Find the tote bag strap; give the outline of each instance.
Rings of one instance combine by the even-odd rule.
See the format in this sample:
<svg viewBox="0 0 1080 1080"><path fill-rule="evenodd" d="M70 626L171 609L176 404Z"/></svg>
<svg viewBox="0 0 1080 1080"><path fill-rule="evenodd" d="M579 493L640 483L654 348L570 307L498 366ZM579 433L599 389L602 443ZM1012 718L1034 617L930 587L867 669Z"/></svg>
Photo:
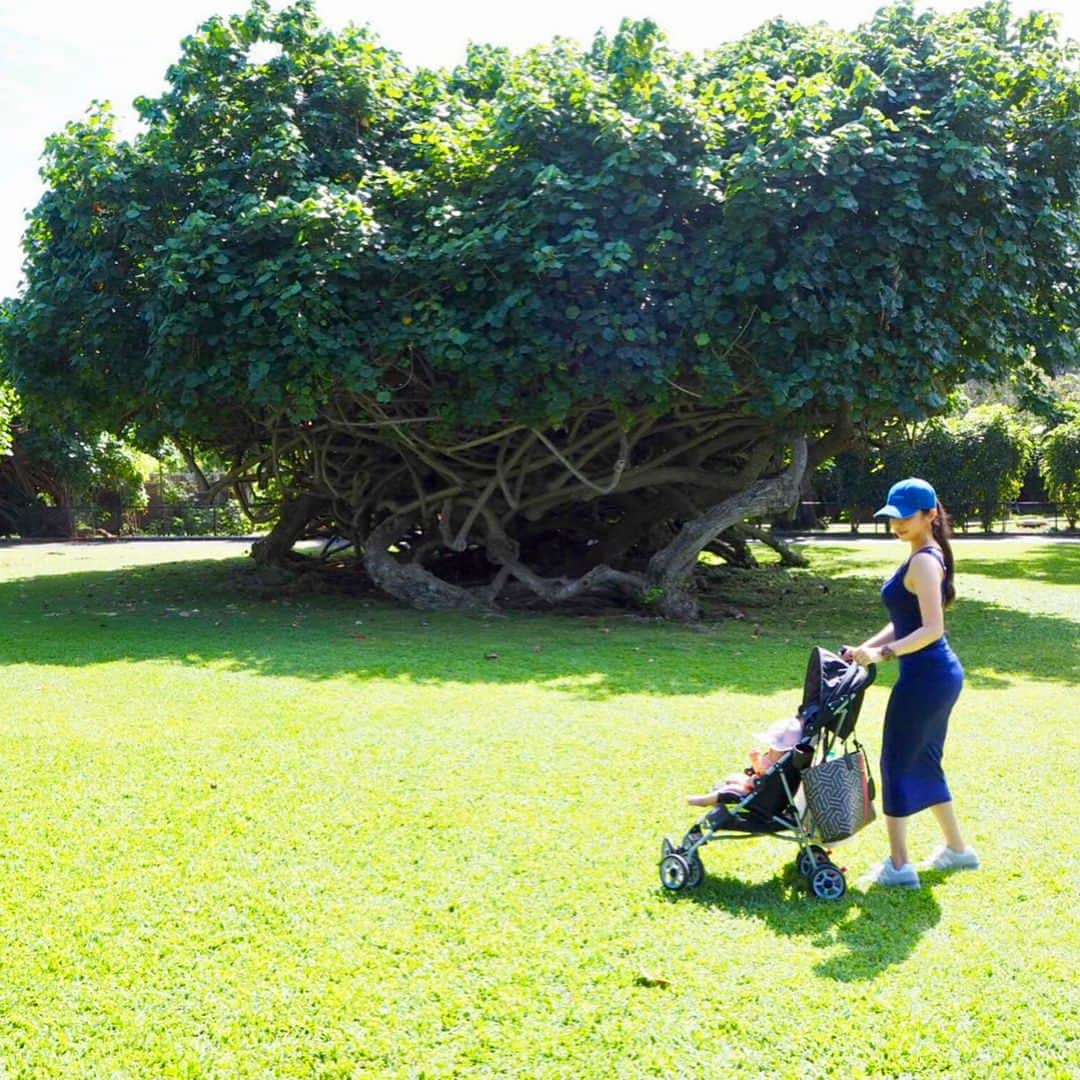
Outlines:
<svg viewBox="0 0 1080 1080"><path fill-rule="evenodd" d="M858 740L854 739L854 744L857 752L861 754L862 758L864 779L866 786L867 804L872 803L876 797L876 786L870 771L868 762L865 750Z"/></svg>

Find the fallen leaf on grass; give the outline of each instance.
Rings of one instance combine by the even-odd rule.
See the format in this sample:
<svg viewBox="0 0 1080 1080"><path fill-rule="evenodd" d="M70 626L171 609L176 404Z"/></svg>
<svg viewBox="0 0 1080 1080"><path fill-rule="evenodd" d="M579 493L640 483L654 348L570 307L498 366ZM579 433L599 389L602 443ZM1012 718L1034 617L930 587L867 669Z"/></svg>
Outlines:
<svg viewBox="0 0 1080 1080"><path fill-rule="evenodd" d="M642 972L637 975L634 981L636 985L650 987L667 987L671 985L670 980L664 977Z"/></svg>
<svg viewBox="0 0 1080 1080"><path fill-rule="evenodd" d="M354 640L361 641L368 639L368 635L364 634L352 633L348 636Z"/></svg>

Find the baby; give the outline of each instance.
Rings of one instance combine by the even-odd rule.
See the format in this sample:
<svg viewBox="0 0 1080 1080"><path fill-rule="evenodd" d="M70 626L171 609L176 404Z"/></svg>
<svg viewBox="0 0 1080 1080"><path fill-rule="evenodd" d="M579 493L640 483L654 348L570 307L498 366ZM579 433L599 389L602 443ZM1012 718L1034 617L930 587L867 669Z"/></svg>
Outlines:
<svg viewBox="0 0 1080 1080"><path fill-rule="evenodd" d="M750 764L743 772L730 775L716 784L713 790L706 794L688 796L687 803L696 806L710 806L722 803L738 802L753 791L757 780L761 776L800 741L802 734L801 722L797 718L776 720L765 732L754 735L755 739L768 747L764 752L754 749L749 753Z"/></svg>

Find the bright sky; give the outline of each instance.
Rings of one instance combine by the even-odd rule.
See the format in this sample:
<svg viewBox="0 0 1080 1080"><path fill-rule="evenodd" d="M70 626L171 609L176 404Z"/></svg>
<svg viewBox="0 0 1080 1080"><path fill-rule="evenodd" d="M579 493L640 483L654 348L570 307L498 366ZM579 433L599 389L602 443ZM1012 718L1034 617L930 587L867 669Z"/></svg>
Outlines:
<svg viewBox="0 0 1080 1080"><path fill-rule="evenodd" d="M79 116L94 98L110 101L121 119L124 134L135 130L131 101L140 94L155 95L163 88L165 69L177 58L179 41L208 17L246 9L244 0L0 0L0 297L15 293L20 281L22 256L19 245L26 213L42 194L37 171L45 138ZM504 45L518 51L560 35L588 43L598 29L614 30L623 16L653 18L664 30L675 48L697 52L735 38L773 16L850 28L869 18L881 0L760 0L737 4L729 0L440 0L398 0L377 5L353 0L316 0L321 18L335 28L350 22L371 24L384 43L415 65L450 66L462 59L469 40ZM1013 10L1048 9L1062 13L1067 34L1080 39L1080 0L1014 0ZM949 10L971 5L963 0L938 0L918 6Z"/></svg>

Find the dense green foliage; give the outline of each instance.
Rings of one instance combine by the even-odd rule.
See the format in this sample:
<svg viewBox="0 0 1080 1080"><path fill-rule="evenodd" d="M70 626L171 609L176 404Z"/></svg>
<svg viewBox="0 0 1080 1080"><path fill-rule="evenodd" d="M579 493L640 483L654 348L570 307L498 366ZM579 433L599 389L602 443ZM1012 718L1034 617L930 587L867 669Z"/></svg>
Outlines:
<svg viewBox="0 0 1080 1080"><path fill-rule="evenodd" d="M419 362L435 377L427 404L442 415L470 422L561 421L573 405L596 398L668 406L672 379L687 379L713 400L750 399L752 411L787 411L811 403L815 419L845 406L871 414L936 407L958 374L986 371L1042 341L1047 359L1075 347L1060 325L1073 325L1076 283L1058 272L1074 253L1077 94L1045 16L1010 28L1004 4L936 21L897 6L854 35L776 23L697 62L669 54L650 24L632 25L583 54L564 42L516 58L480 48L452 76L410 71L362 30L330 35L302 4L275 18L258 5L245 18L214 20L186 42L164 97L139 103L149 129L131 144L115 142L108 114L99 110L50 141L47 194L28 233L28 295L12 307L7 349L21 381L122 422L174 425L218 442L237 412L281 407L296 420L312 419L338 387L390 403ZM251 64L247 50L263 38L281 45L280 57ZM63 346L42 356L46 328Z"/></svg>
<svg viewBox="0 0 1080 1080"><path fill-rule="evenodd" d="M848 522L853 532L857 532L860 524L872 520L874 511L881 506L893 476L906 475L887 471L882 459L886 447L862 445L846 451L824 463L814 476L814 494L826 504L828 513Z"/></svg>
<svg viewBox="0 0 1080 1080"><path fill-rule="evenodd" d="M20 411L17 395L9 384L0 379L0 459L11 452L14 422Z"/></svg>
<svg viewBox="0 0 1080 1080"><path fill-rule="evenodd" d="M1080 370L1075 369L1052 376L1030 363L1014 370L1007 384L987 384L982 388L983 398L978 404L1000 403L1009 405L1032 417L1036 424L1048 428L1054 427L1080 415Z"/></svg>
<svg viewBox="0 0 1080 1080"><path fill-rule="evenodd" d="M999 374L1027 359L1033 341L1045 365L1075 359L1078 318L1076 264L1080 93L1073 46L1059 42L1050 16L1012 19L1006 3L941 18L896 4L851 34L776 22L701 57L673 55L652 23L630 23L584 50L564 40L517 55L477 46L454 72L412 71L364 30L327 31L304 2L275 15L260 1L241 17L212 20L186 41L163 96L138 102L147 128L131 142L118 142L103 108L50 139L44 196L27 231L26 294L7 304L0 341L21 393L88 429L134 430L143 441L175 434L227 456L241 479L276 477L285 507L380 549L411 536L420 563L470 546L525 583L532 567L562 573L596 559L638 570L688 521L781 467L784 441L797 433L846 439L854 428L934 413L963 379ZM279 51L265 62L251 59L260 42ZM644 518L672 525L646 537Z"/></svg>
<svg viewBox="0 0 1080 1080"><path fill-rule="evenodd" d="M1048 492L1059 505L1071 528L1075 528L1080 515L1080 416L1051 430L1042 441L1040 449L1040 467Z"/></svg>

